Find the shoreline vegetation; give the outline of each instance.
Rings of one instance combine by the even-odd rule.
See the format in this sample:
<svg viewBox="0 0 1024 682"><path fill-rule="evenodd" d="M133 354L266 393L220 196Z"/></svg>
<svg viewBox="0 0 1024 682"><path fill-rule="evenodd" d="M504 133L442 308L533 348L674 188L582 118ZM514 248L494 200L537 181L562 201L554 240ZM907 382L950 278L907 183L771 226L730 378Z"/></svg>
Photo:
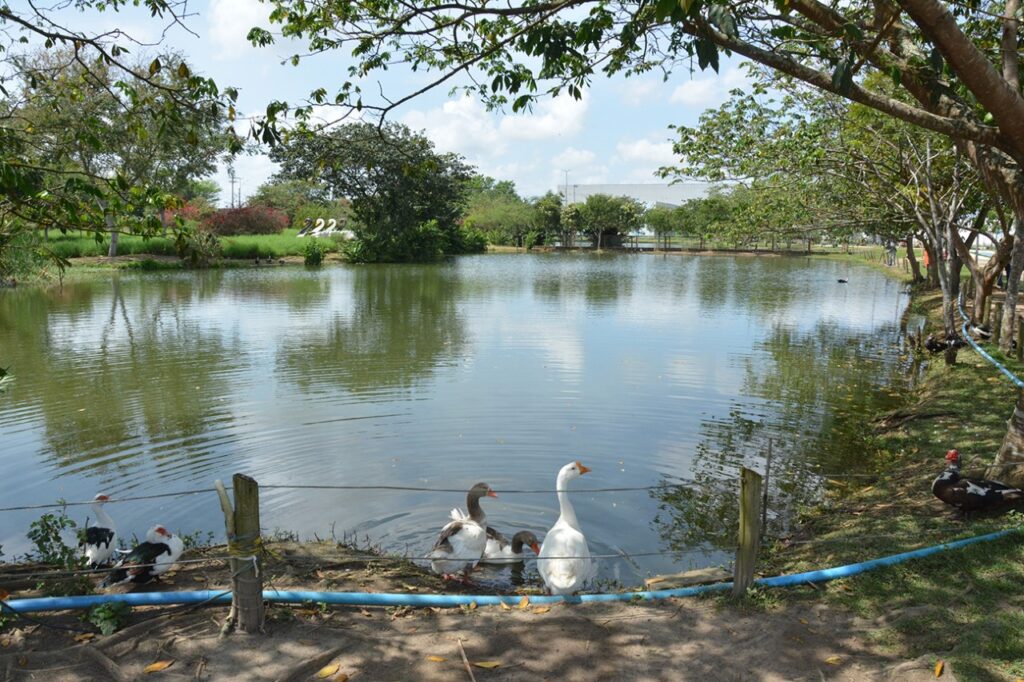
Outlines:
<svg viewBox="0 0 1024 682"><path fill-rule="evenodd" d="M829 480L821 503L800 513L794 532L787 540L762 547L757 575L769 576L853 563L1020 525L1022 517L1018 514L961 519L931 494L930 483L944 466L942 455L948 448L958 448L966 460L968 473L981 473L993 459L1004 434L1008 406L1013 404L1017 390L983 359L967 349L956 365L945 365L940 355L922 356L910 366L920 376L899 407L876 417L865 428L863 464L857 477ZM864 626L865 646L879 655L935 664L941 660L962 680L995 680L1024 678L1024 599L1018 588L1024 581L1024 546L1017 535L815 586L776 589L754 588L742 601L723 595L702 599L722 609L763 617L821 607L839 607ZM435 592L449 589L423 568L390 558L374 561L339 558L313 566L325 547L341 556L358 551L337 542L291 543L273 561L296 555L312 567L284 568L282 585L301 585L306 589L344 589ZM925 317L928 330L943 328L941 292L914 287L907 313ZM882 264L879 249L866 248L852 252L812 256L866 264L909 283L909 273ZM177 570L178 574L195 571L207 577L176 578L158 589L199 589L219 585L216 572L199 565ZM989 345L986 349L1015 372L1024 375L1024 365ZM271 614L303 610L277 606ZM192 553L215 553L217 548L203 548ZM528 586L522 593L536 593L536 586Z"/></svg>

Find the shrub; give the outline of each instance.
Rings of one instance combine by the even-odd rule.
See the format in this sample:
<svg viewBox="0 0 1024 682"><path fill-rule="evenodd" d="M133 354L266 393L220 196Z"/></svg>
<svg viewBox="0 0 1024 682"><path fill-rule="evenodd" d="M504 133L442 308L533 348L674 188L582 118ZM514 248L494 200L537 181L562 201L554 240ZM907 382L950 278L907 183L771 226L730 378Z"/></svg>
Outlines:
<svg viewBox="0 0 1024 682"><path fill-rule="evenodd" d="M178 235L177 244L178 256L191 267L207 267L214 260L220 256L221 249L219 239L214 235L207 232L195 231L183 231Z"/></svg>
<svg viewBox="0 0 1024 682"><path fill-rule="evenodd" d="M283 231L288 225L288 220L285 214L275 209L261 206L249 207L219 210L205 219L202 224L207 231L220 236L229 236L247 234L277 234Z"/></svg>
<svg viewBox="0 0 1024 682"><path fill-rule="evenodd" d="M84 568L85 558L76 547L70 546L64 542L63 535L65 531L74 531L80 542L84 539L84 530L78 529L75 521L68 516L64 507L58 513L45 513L37 520L31 523L27 536L35 546L32 558L59 569L74 571ZM47 578L37 584L37 589L49 595L63 595L84 594L91 591L91 583L85 575L72 575Z"/></svg>
<svg viewBox="0 0 1024 682"><path fill-rule="evenodd" d="M317 238L311 238L305 243L303 251L305 265L310 266L317 266L321 265L325 255L329 248Z"/></svg>

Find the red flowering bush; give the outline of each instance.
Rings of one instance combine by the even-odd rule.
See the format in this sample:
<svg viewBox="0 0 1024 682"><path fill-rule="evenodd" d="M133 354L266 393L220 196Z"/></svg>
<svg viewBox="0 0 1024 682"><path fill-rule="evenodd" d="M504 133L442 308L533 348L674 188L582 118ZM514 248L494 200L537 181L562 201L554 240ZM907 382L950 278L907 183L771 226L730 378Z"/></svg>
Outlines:
<svg viewBox="0 0 1024 682"><path fill-rule="evenodd" d="M261 234L276 234L281 232L288 226L289 222L286 214L277 209L261 206L227 209L220 209L204 219L202 224L204 229L219 236L225 236Z"/></svg>

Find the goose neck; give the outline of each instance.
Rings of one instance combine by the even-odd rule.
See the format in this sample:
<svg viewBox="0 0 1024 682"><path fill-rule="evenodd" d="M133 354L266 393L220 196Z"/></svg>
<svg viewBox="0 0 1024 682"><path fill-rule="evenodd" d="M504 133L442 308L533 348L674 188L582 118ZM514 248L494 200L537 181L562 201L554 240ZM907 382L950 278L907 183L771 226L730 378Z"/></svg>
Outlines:
<svg viewBox="0 0 1024 682"><path fill-rule="evenodd" d="M565 489L563 481L559 481L560 484L557 492L560 508L560 519L574 528L578 529L579 527L574 508Z"/></svg>
<svg viewBox="0 0 1024 682"><path fill-rule="evenodd" d="M112 519L105 511L100 503L95 503L91 506L93 511L96 516L97 520L99 526L105 528L114 528L114 524Z"/></svg>
<svg viewBox="0 0 1024 682"><path fill-rule="evenodd" d="M482 525L484 524L486 517L482 509L479 496L470 493L467 497L467 507L470 519Z"/></svg>

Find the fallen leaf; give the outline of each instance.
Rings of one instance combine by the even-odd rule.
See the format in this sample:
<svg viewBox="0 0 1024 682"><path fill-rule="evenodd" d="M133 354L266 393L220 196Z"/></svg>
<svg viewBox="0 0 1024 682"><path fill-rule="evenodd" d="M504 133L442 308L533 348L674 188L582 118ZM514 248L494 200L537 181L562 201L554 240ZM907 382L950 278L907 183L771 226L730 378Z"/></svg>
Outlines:
<svg viewBox="0 0 1024 682"><path fill-rule="evenodd" d="M10 595L8 591L0 589L0 600L4 600L4 601L8 600L8 599Z"/></svg>
<svg viewBox="0 0 1024 682"><path fill-rule="evenodd" d="M802 624L807 625L809 624L808 620L804 619L805 618L800 618L799 621Z"/></svg>
<svg viewBox="0 0 1024 682"><path fill-rule="evenodd" d="M427 656L427 660L433 662L444 662L447 660L445 657L434 655L429 655L431 656Z"/></svg>
<svg viewBox="0 0 1024 682"><path fill-rule="evenodd" d="M10 646L11 642L11 641L10 637L4 637L0 638L0 647L6 648Z"/></svg>
<svg viewBox="0 0 1024 682"><path fill-rule="evenodd" d="M532 613L537 614L543 614L549 612L552 608L548 606L542 606L540 607L536 607L532 609Z"/></svg>
<svg viewBox="0 0 1024 682"><path fill-rule="evenodd" d="M28 663L28 661L27 657L23 656L18 659L17 664L18 662L19 667L26 667Z"/></svg>
<svg viewBox="0 0 1024 682"><path fill-rule="evenodd" d="M152 663L144 668L143 671L145 674L162 671L170 667L175 662L172 660L163 660Z"/></svg>
<svg viewBox="0 0 1024 682"><path fill-rule="evenodd" d="M518 608L523 609L528 608L530 602L528 596L523 596L518 604Z"/></svg>
<svg viewBox="0 0 1024 682"><path fill-rule="evenodd" d="M204 576L202 576L197 575L192 577L193 581L198 582L206 582L207 578Z"/></svg>
<svg viewBox="0 0 1024 682"><path fill-rule="evenodd" d="M487 669L492 669L500 666L502 664L498 661L483 661L481 662L474 662L473 665L474 666Z"/></svg>
<svg viewBox="0 0 1024 682"><path fill-rule="evenodd" d="M842 662L842 657L837 655L833 655L826 658L825 663L832 665L838 665Z"/></svg>
<svg viewBox="0 0 1024 682"><path fill-rule="evenodd" d="M335 663L323 667L316 673L316 677L321 679L325 679L337 673L341 664Z"/></svg>
<svg viewBox="0 0 1024 682"><path fill-rule="evenodd" d="M935 664L934 673L935 677L937 678L941 676L943 671L944 663L941 659Z"/></svg>
<svg viewBox="0 0 1024 682"><path fill-rule="evenodd" d="M365 609L360 609L360 614L368 618L372 618L372 613Z"/></svg>
<svg viewBox="0 0 1024 682"><path fill-rule="evenodd" d="M89 632L84 632L86 633L81 633L74 636L74 640L78 642L86 642L96 637L95 633Z"/></svg>
<svg viewBox="0 0 1024 682"><path fill-rule="evenodd" d="M500 604L501 609L506 610L513 610L511 609L513 608L503 601Z"/></svg>
<svg viewBox="0 0 1024 682"><path fill-rule="evenodd" d="M347 682L349 679L349 675L345 673L340 673L335 677L333 678L333 682Z"/></svg>

